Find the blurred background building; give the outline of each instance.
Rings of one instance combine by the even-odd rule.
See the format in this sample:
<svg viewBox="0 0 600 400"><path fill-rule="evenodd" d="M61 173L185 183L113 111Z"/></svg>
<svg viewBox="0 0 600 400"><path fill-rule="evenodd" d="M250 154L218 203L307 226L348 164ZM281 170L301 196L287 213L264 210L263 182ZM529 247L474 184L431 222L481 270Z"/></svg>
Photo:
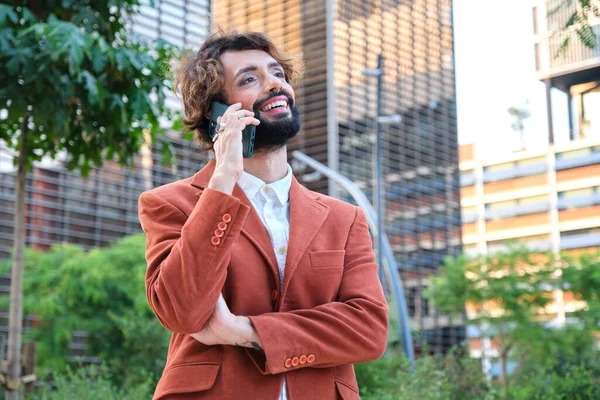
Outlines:
<svg viewBox="0 0 600 400"><path fill-rule="evenodd" d="M550 251L556 255L596 251L600 245L600 39L594 49L587 47L576 37L575 28L563 29L577 8L578 1L558 9L563 0L536 1L533 11L537 78L546 83L549 147L532 148L490 157L489 152L479 152L476 144L461 145L459 151L462 218L462 239L465 253L470 255L489 254L505 249L508 244L516 241L526 244L531 250ZM567 93L567 101L563 106L568 110L570 142L554 145L552 87ZM584 306L568 292L559 291L554 293L554 302L546 309L548 322L559 327L568 320L569 314ZM498 358L498 352L493 340L482 338L479 331L470 325L468 331L471 354L480 358L486 345L489 358ZM600 38L600 19L592 17L589 22L596 35ZM500 375L498 362L492 362L492 375ZM564 39L569 39L567 47L563 47Z"/></svg>
<svg viewBox="0 0 600 400"><path fill-rule="evenodd" d="M600 137L600 18L590 13L588 23L597 39L597 45L593 48L587 47L578 36L576 30L580 25L576 23L568 29L564 29L573 14L578 12L580 5L578 1L568 2L557 0L542 1L537 0L533 9L536 69L539 80L545 82L547 103L549 143L554 143L554 128L551 89L555 88L567 93L567 103L563 106L568 109L569 136L571 140L586 137Z"/></svg>
<svg viewBox="0 0 600 400"><path fill-rule="evenodd" d="M460 186L459 180L451 0L385 0L381 1L273 0L154 0L154 8L144 1L139 13L130 20L130 33L152 40L164 39L178 46L198 49L212 25L244 31L255 30L267 32L290 53L303 60L304 77L296 92L301 116L302 132L289 146L290 150L298 150L338 171L355 182L372 201L375 175L375 139L379 130L383 144L382 156L384 225L400 270L414 329L420 331L418 344L426 344L431 351L441 351L462 341L465 335L462 320L453 320L433 309L423 296L430 274L435 273L443 258L461 252ZM79 244L87 248L106 245L118 237L140 231L137 215L137 198L142 191L194 174L208 158L171 130L169 136L177 155L177 165L163 166L159 155L144 148L134 170L126 171L111 163L91 172L87 180L65 170L60 161L39 164L27 178L27 245L42 248L63 241ZM0 256L7 256L11 248L14 173L9 161L2 164L0 187ZM351 201L349 194L299 163L290 161L299 180L311 189ZM361 74L362 69L376 67L378 53L383 54L381 107L378 111L376 79ZM382 116L394 116L386 123L377 125L378 112ZM181 108L179 99L169 97L172 108Z"/></svg>

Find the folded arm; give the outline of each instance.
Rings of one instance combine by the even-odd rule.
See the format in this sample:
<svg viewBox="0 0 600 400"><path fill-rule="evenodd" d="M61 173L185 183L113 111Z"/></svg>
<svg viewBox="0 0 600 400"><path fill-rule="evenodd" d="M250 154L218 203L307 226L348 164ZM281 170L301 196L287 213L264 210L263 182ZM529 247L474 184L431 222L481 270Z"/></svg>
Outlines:
<svg viewBox="0 0 600 400"><path fill-rule="evenodd" d="M249 317L251 322L265 352L247 349L248 353L263 374L276 374L303 367L326 367L363 362L379 358L385 350L388 330L388 311L386 301L378 277L371 240L364 214L357 208L355 220L350 230L345 248L344 270L337 301L312 308L286 312L270 313Z"/></svg>
<svg viewBox="0 0 600 400"><path fill-rule="evenodd" d="M139 218L147 238L146 245L146 258L148 266L146 274L146 293L150 306L162 324L171 331L181 333L195 333L200 331L214 312L221 290L226 279L231 247L239 235L249 209L236 198L224 192L207 188L202 193L192 212L189 216L174 205L153 192L146 192L141 195L139 201Z"/></svg>

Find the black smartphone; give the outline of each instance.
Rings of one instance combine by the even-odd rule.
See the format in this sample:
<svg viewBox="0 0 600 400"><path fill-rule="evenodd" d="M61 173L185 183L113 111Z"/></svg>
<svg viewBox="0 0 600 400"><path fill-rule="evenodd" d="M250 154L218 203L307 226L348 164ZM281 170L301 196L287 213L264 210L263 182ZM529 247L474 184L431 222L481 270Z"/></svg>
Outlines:
<svg viewBox="0 0 600 400"><path fill-rule="evenodd" d="M229 106L220 102L214 101L211 106L211 111L209 125L209 134L212 140L216 134L217 126L217 118L223 115ZM243 132L243 158L249 158L252 156L254 148L256 127L255 125L247 125Z"/></svg>

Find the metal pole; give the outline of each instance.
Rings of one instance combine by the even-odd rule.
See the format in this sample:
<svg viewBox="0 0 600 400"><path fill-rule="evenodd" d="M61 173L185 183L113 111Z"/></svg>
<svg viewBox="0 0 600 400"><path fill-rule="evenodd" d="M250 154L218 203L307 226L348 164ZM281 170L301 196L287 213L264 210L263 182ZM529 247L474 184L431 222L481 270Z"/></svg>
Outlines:
<svg viewBox="0 0 600 400"><path fill-rule="evenodd" d="M375 205L377 216L377 254L379 269L380 280L384 283L383 276L383 259L382 254L383 244L382 239L384 231L383 225L382 186L382 166L381 153L382 149L381 140L381 127L380 118L382 114L381 109L382 79L383 73L382 64L382 54L380 53L377 57L377 88L376 111L376 151L375 155L376 161L376 172L375 187L376 191L375 196Z"/></svg>

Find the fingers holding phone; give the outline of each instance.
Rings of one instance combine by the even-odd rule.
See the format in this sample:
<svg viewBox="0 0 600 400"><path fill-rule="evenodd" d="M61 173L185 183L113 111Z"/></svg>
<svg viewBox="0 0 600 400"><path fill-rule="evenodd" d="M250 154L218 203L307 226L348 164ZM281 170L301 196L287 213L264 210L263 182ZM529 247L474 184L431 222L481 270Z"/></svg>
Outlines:
<svg viewBox="0 0 600 400"><path fill-rule="evenodd" d="M249 125L259 125L260 121L254 117L254 112L241 109L241 104L237 103L228 107L224 114L216 120L218 121L215 135L213 138L213 147L217 164L216 168L221 172L232 174L233 178L237 181L243 171L243 158L242 131Z"/></svg>

